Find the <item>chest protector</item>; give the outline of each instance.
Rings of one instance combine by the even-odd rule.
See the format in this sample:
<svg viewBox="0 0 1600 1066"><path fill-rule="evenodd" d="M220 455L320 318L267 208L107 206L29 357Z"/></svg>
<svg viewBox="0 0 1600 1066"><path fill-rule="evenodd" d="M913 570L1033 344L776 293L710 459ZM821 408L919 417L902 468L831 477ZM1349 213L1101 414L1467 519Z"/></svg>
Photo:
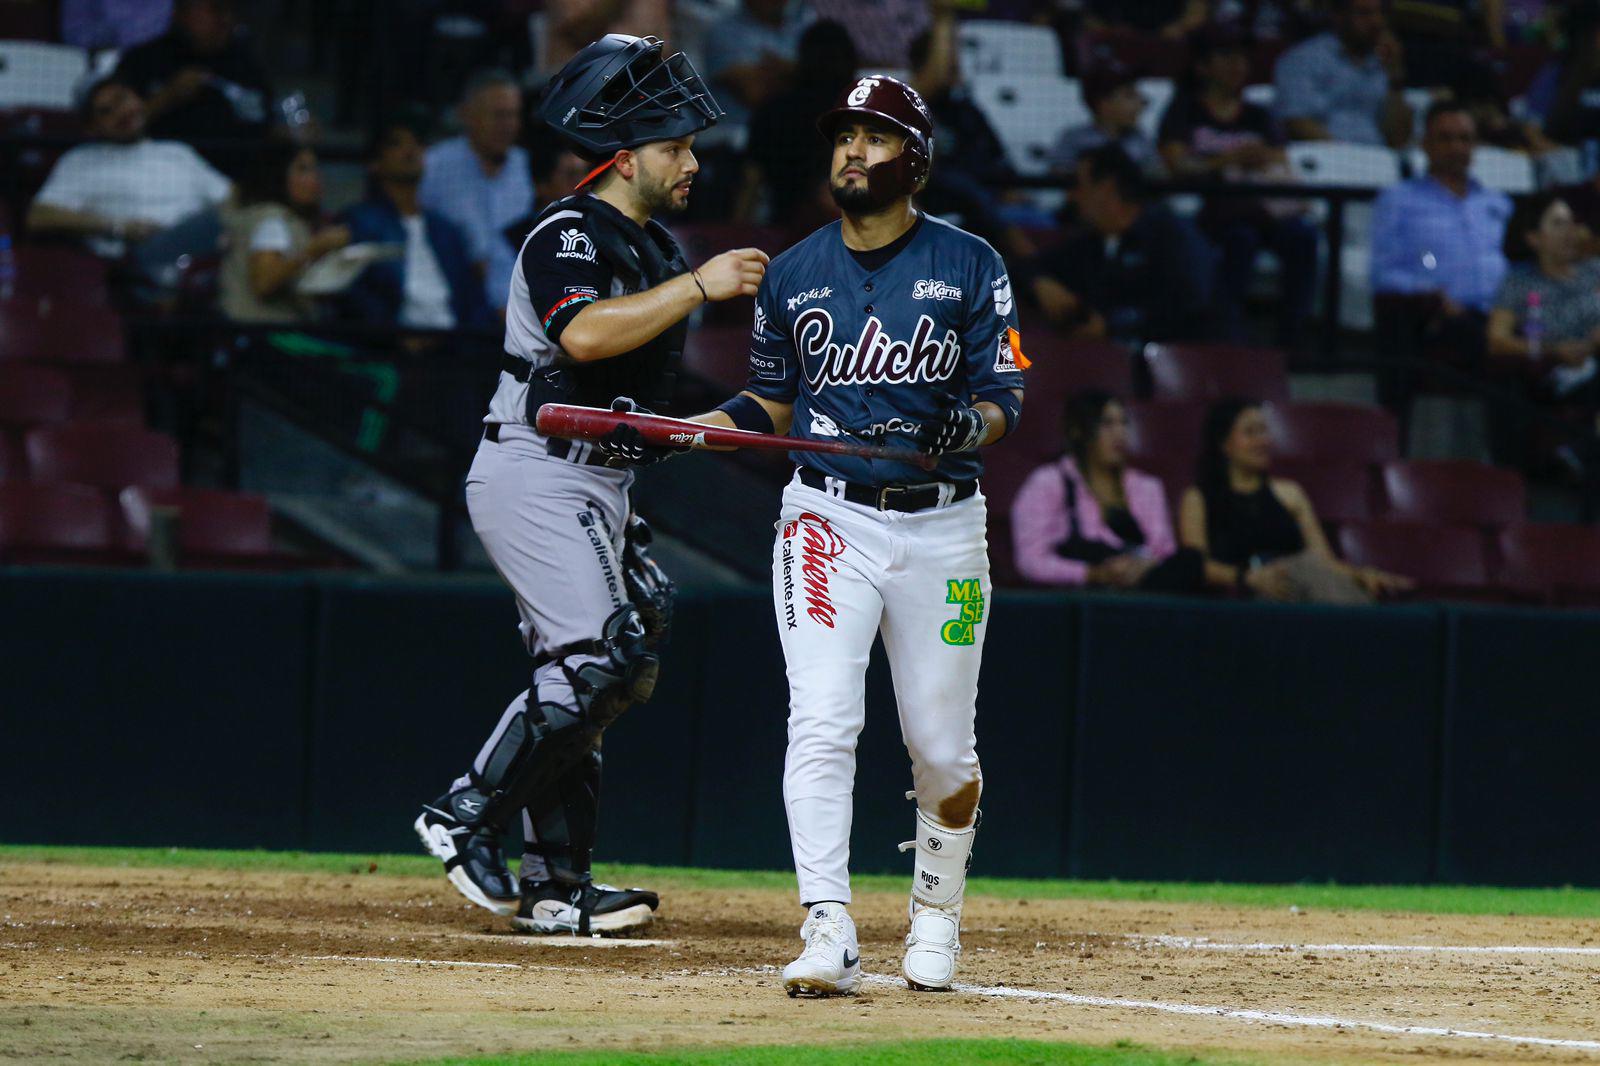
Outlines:
<svg viewBox="0 0 1600 1066"><path fill-rule="evenodd" d="M657 410L668 402L687 333L687 320L679 320L645 345L615 357L584 364L569 360L532 372L527 407L528 423L533 425L539 407L550 402L605 408L615 396L629 396ZM592 195L578 195L558 201L549 210L576 210L583 213L598 254L628 293L645 291L689 270L683 254L666 227L651 218L642 228L617 209Z"/></svg>

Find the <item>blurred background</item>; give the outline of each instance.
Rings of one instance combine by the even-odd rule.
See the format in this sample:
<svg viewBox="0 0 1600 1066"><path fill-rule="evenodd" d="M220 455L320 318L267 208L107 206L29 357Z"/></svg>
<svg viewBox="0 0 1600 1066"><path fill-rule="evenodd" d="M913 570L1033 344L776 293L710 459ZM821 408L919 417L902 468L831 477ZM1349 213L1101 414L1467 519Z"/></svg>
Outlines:
<svg viewBox="0 0 1600 1066"><path fill-rule="evenodd" d="M1561 811L1600 797L1576 754L1595 739L1592 657L1600 602L1600 3L1472 0L0 0L0 616L14 784L49 789L63 760L92 765L100 787L0 826L12 838L405 848L406 809L442 771L440 748L467 750L522 673L510 607L467 523L461 488L497 372L507 282L529 220L586 170L536 119L539 89L573 52L605 31L656 35L690 56L729 114L693 146L701 166L687 213L669 220L692 262L749 243L775 253L833 216L814 119L860 71L894 72L920 89L936 116L935 166L922 206L988 238L1007 258L1032 363L1021 431L986 454L991 558L1001 592L983 685L990 805L1048 808L1027 834L1011 823L1013 873L1561 881L1600 877ZM785 865L776 785L785 695L766 603L773 515L793 466L781 456L738 454L681 458L643 473L634 496L687 603L663 701L618 728L606 839L630 860ZM707 306L692 324L673 414L703 410L744 385L750 301ZM109 798L138 792L165 811L172 780L205 781L229 802L121 826L104 817ZM656 803L670 829L620 826L629 803ZM901 775L903 754L880 735L861 759ZM1249 857L1233 852L1237 821L1271 846ZM901 815L867 802L860 826Z"/></svg>

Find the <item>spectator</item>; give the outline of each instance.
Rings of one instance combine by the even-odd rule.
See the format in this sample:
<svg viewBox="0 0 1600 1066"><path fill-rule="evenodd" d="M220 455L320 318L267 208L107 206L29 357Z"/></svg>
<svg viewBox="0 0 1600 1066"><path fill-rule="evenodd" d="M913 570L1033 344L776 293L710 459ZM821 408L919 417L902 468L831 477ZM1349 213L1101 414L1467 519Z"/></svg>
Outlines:
<svg viewBox="0 0 1600 1066"><path fill-rule="evenodd" d="M1136 341L1204 338L1212 335L1212 281L1215 269L1214 253L1191 222L1177 216L1166 205L1149 202L1144 177L1139 167L1117 145L1104 145L1079 160L1074 200L1089 230L1041 256L1031 267L1031 291L1050 322L1076 336Z"/></svg>
<svg viewBox="0 0 1600 1066"><path fill-rule="evenodd" d="M113 77L95 84L85 95L82 111L87 136L95 142L71 148L57 162L31 206L26 221L31 232L84 238L97 255L119 259L130 247L201 212L218 207L229 199L232 189L228 180L185 144L148 138L144 100L132 87Z"/></svg>
<svg viewBox="0 0 1600 1066"><path fill-rule="evenodd" d="M1278 60L1275 75L1277 108L1290 140L1332 140L1400 148L1410 140L1413 117L1403 95L1404 73L1402 48L1385 23L1384 0L1335 0L1334 30L1317 35L1286 51Z"/></svg>
<svg viewBox="0 0 1600 1066"><path fill-rule="evenodd" d="M1225 27L1210 27L1191 42L1191 68L1162 119L1159 134L1160 151L1169 171L1177 176L1236 182L1286 180L1289 176L1281 138L1269 111L1242 98L1251 65L1243 36ZM1277 344L1294 347L1310 315L1314 291L1318 237L1315 229L1303 219L1299 204L1240 197L1207 197L1198 224L1222 252L1219 280L1224 336L1244 340L1243 308L1258 250L1266 245L1279 259L1282 294L1278 310Z"/></svg>
<svg viewBox="0 0 1600 1066"><path fill-rule="evenodd" d="M63 0L60 7L62 41L92 51L103 49L126 49L153 39L166 30L172 18L173 0Z"/></svg>
<svg viewBox="0 0 1600 1066"><path fill-rule="evenodd" d="M1314 0L1214 0L1210 14L1212 21L1232 26L1256 40L1279 42L1293 42L1308 36L1310 29L1317 21L1319 4Z"/></svg>
<svg viewBox="0 0 1600 1066"><path fill-rule="evenodd" d="M788 85L793 77L801 35L814 16L808 8L788 0L742 0L739 12L716 22L704 45L706 75L726 116L720 125L746 126L751 113Z"/></svg>
<svg viewBox="0 0 1600 1066"><path fill-rule="evenodd" d="M673 36L669 0L543 0L544 25L539 56L535 64L535 73L540 81L547 80L581 49L606 34L619 33L668 39Z"/></svg>
<svg viewBox="0 0 1600 1066"><path fill-rule="evenodd" d="M231 213L227 223L228 243L220 279L220 300L223 311L234 320L244 322L299 322L311 319L316 309L313 300L298 293L295 286L310 264L350 242L348 226L326 224L322 209L323 186L316 156L309 147L284 145L271 150L259 161L241 187L241 208Z"/></svg>
<svg viewBox="0 0 1600 1066"><path fill-rule="evenodd" d="M1093 117L1090 122L1064 130L1053 149L1050 160L1052 168L1057 174L1068 175L1074 173L1080 156L1104 145L1114 143L1147 173L1159 169L1160 159L1155 142L1138 127L1139 120L1148 102L1137 87L1137 77L1129 68L1112 61L1101 65L1088 72L1082 80L1081 89L1084 102Z"/></svg>
<svg viewBox="0 0 1600 1066"><path fill-rule="evenodd" d="M1508 269L1501 245L1512 204L1506 194L1486 188L1468 174L1476 143L1474 120L1458 103L1439 102L1428 110L1422 145L1428 161L1428 173L1382 191L1375 204L1372 231L1372 284L1376 294L1437 295L1437 314L1427 329L1456 350L1460 360L1472 365L1482 360L1485 315Z"/></svg>
<svg viewBox="0 0 1600 1066"><path fill-rule="evenodd" d="M193 143L216 139L255 140L264 134L269 124L272 94L265 70L256 61L238 26L232 0L176 0L171 28L165 34L128 51L118 64L117 75L147 98L151 135ZM239 174L250 161L250 152L201 146L204 153L227 172Z"/></svg>
<svg viewBox="0 0 1600 1066"><path fill-rule="evenodd" d="M1068 398L1063 414L1067 448L1063 457L1032 472L1012 504L1012 527L1017 571L1037 584L1174 591L1200 591L1202 559L1196 551L1178 552L1161 480L1127 467L1128 423L1122 403L1105 392L1089 391Z"/></svg>
<svg viewBox="0 0 1600 1066"><path fill-rule="evenodd" d="M1581 258L1581 237L1570 207L1560 198L1545 193L1522 202L1506 227L1504 251L1513 264L1495 298L1488 322L1487 346L1490 356L1520 360L1537 360L1548 373L1544 383L1547 397L1570 403L1598 398L1596 350L1600 342L1600 261ZM1539 335L1530 337L1529 322L1537 307Z"/></svg>
<svg viewBox="0 0 1600 1066"><path fill-rule="evenodd" d="M846 28L863 68L875 70L905 70L910 67L909 44L929 28L933 19L931 9L946 9L954 6L953 0L811 0L811 5L819 19L837 22Z"/></svg>
<svg viewBox="0 0 1600 1066"><path fill-rule="evenodd" d="M1539 124L1546 135L1558 142L1575 145L1600 137L1600 73L1600 0L1574 0L1561 15L1564 45L1560 54L1545 64L1526 91L1525 101L1528 117Z"/></svg>
<svg viewBox="0 0 1600 1066"><path fill-rule="evenodd" d="M740 220L755 221L757 201L764 190L766 197L766 218L799 231L838 215L827 190L827 150L819 136L813 136L816 118L828 109L855 77L858 59L849 32L837 22L823 20L813 23L801 37L794 86L769 100L751 120L743 187L735 213Z"/></svg>
<svg viewBox="0 0 1600 1066"><path fill-rule="evenodd" d="M1359 603L1410 587L1410 582L1375 569L1348 566L1333 555L1311 502L1297 482L1269 476L1272 456L1267 424L1260 405L1251 400L1231 399L1217 402L1206 415L1195 484L1186 490L1180 506L1180 542L1203 554L1206 585L1268 600L1298 602Z"/></svg>
<svg viewBox="0 0 1600 1066"><path fill-rule="evenodd" d="M388 244L404 251L400 257L370 264L345 293L352 316L366 322L422 329L480 328L489 325L489 314L480 277L474 270L466 237L447 217L421 207L418 190L423 172L423 151L417 133L406 123L390 122L369 142L367 154L370 188L367 199L344 212L352 241Z"/></svg>
<svg viewBox="0 0 1600 1066"><path fill-rule="evenodd" d="M1208 0L1145 0L1139 3L1128 3L1123 0L1086 0L1087 22L1090 29L1125 29L1148 34L1155 34L1171 40L1181 40L1205 22L1208 12Z"/></svg>
<svg viewBox="0 0 1600 1066"><path fill-rule="evenodd" d="M436 144L426 153L419 195L422 207L450 219L467 238L470 257L483 284L488 306L504 311L516 256L503 237L504 227L531 212L533 199L527 152L516 143L521 131L521 91L514 79L505 72L489 71L473 77L464 88L458 114L465 133Z"/></svg>

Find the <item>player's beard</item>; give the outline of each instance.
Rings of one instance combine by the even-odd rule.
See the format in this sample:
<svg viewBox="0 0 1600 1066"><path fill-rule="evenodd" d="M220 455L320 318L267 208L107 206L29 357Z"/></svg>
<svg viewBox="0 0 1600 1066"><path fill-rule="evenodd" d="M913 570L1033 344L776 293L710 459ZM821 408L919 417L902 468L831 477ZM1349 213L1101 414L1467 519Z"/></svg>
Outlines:
<svg viewBox="0 0 1600 1066"><path fill-rule="evenodd" d="M869 183L852 184L835 181L830 183L830 193L836 205L845 213L855 215L869 214L879 209L881 206L870 190Z"/></svg>
<svg viewBox="0 0 1600 1066"><path fill-rule="evenodd" d="M675 198L675 189L679 181L671 178L661 178L641 165L636 195L641 205L651 216L669 213L677 213L686 210L688 205L687 194L681 202Z"/></svg>

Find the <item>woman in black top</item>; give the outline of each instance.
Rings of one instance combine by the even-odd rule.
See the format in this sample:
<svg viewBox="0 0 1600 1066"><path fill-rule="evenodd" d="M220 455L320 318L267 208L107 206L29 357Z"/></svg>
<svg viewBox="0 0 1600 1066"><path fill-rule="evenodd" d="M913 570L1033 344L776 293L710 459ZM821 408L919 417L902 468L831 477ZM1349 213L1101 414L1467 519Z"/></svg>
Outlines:
<svg viewBox="0 0 1600 1066"><path fill-rule="evenodd" d="M1295 481L1270 476L1271 448L1268 427L1260 404L1249 399L1221 400L1207 413L1195 486L1188 488L1180 505L1180 543L1204 553L1206 584L1271 600L1359 601L1409 587L1409 581L1372 568L1351 567L1334 557L1309 498Z"/></svg>

